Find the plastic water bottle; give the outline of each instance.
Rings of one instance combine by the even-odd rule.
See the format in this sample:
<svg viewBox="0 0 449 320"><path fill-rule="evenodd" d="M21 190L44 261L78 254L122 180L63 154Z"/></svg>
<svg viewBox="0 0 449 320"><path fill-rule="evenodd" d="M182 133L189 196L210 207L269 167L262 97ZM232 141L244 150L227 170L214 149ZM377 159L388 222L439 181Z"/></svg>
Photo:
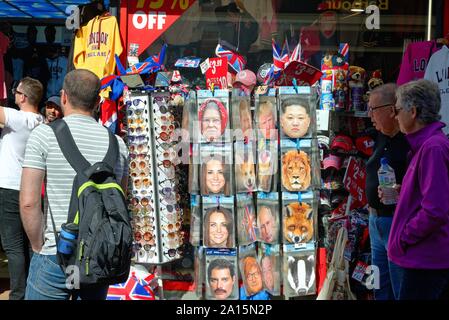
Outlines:
<svg viewBox="0 0 449 320"><path fill-rule="evenodd" d="M379 185L383 193L383 196L381 202L386 205L391 205L397 203L397 196L398 196L397 192L394 188L396 181L394 169L388 165L388 160L385 158L381 158L381 165L378 171L378 175Z"/></svg>

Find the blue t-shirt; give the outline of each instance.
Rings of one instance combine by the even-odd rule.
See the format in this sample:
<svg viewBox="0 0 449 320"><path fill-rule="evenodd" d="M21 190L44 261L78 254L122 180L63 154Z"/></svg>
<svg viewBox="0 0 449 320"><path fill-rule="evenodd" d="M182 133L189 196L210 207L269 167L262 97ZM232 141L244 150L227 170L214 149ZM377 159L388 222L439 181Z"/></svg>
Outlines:
<svg viewBox="0 0 449 320"><path fill-rule="evenodd" d="M253 295L249 296L246 295L246 290L244 286L241 286L240 289L240 300L271 300L271 297L269 293L265 290L263 290Z"/></svg>

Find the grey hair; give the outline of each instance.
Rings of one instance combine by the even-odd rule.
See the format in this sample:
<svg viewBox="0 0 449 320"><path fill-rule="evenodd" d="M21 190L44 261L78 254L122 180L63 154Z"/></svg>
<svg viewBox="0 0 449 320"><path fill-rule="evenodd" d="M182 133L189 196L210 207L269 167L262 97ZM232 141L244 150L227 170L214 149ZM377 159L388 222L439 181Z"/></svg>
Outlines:
<svg viewBox="0 0 449 320"><path fill-rule="evenodd" d="M425 124L429 124L437 121L441 119L439 113L441 106L441 99L439 87L436 83L421 78L420 80L412 81L399 87L396 96L399 103L406 111L410 111L412 107L416 107L418 120Z"/></svg>
<svg viewBox="0 0 449 320"><path fill-rule="evenodd" d="M378 95L380 99L379 103L380 105L384 105L389 104L389 103L394 104L396 100L396 93L398 86L394 83L387 83L377 87L373 90L371 91L370 95Z"/></svg>

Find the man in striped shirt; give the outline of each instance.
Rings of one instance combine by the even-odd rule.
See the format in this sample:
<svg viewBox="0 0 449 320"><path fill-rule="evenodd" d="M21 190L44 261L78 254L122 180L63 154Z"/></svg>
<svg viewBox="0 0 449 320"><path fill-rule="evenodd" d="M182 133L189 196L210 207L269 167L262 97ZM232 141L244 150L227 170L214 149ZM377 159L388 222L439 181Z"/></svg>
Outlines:
<svg viewBox="0 0 449 320"><path fill-rule="evenodd" d="M53 214L57 232L59 232L62 224L67 221L69 204L75 172L62 154L52 129L47 125L43 125L31 133L26 149L23 171L20 200L21 215L25 230L30 240L34 253L31 263L25 298L30 300L49 299L61 300L74 299L106 299L107 286L98 286L93 288L76 290L69 290L66 285L66 277L57 262L55 237L49 211ZM87 70L79 69L70 72L66 75L61 93L61 102L64 115L63 119L68 125L77 146L84 157L92 164L103 160L108 148L109 142L107 129L96 122L92 114L99 101L100 81L96 75ZM120 151L114 171L124 190L127 186L128 167L127 160L128 156L126 147L122 139L117 137ZM47 177L47 201L43 216L41 210L40 189L45 173Z"/></svg>

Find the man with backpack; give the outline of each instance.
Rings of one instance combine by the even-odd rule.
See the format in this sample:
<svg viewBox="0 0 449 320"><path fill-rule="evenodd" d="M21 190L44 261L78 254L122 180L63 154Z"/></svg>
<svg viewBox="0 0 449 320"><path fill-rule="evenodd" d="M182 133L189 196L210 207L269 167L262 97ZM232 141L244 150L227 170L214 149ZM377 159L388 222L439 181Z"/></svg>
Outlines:
<svg viewBox="0 0 449 320"><path fill-rule="evenodd" d="M21 217L34 252L29 273L25 298L31 300L105 299L109 284L125 281L128 276L131 256L132 234L129 215L124 198L128 177L127 149L122 139L113 135L105 128L96 122L92 115L99 102L100 81L97 76L88 70L78 69L70 72L66 75L61 93L61 101L64 118L42 126L33 131L27 144L23 170L20 200ZM43 216L41 210L40 185L47 174L47 199Z"/></svg>

